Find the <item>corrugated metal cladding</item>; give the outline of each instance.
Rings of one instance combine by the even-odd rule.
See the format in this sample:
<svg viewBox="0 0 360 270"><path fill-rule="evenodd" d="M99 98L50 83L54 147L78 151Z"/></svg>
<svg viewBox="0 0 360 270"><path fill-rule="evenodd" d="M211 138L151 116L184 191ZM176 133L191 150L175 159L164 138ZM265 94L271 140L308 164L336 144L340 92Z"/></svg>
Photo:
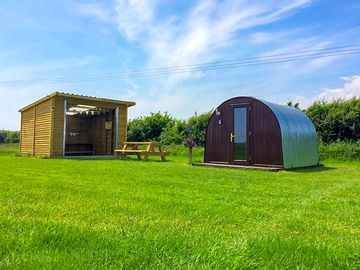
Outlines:
<svg viewBox="0 0 360 270"><path fill-rule="evenodd" d="M299 167L314 166L319 164L318 151L318 144L316 131L314 126L310 119L301 111L293 107L275 104L267 101L259 100L262 102L272 110L278 120L281 131L282 144L283 162L284 169L287 169Z"/></svg>

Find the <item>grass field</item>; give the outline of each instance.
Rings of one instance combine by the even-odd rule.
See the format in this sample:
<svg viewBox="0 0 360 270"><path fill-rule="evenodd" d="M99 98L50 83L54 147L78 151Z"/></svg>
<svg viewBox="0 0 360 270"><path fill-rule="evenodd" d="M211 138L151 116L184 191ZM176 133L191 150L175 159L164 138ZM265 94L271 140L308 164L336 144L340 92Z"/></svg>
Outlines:
<svg viewBox="0 0 360 270"><path fill-rule="evenodd" d="M298 269L360 269L360 162L324 161L325 167L290 171L273 172L192 167L186 164L186 158L180 155L170 157L168 162L162 163L154 159L148 162L139 162L135 160L75 160L24 158L15 157L16 146L0 146L0 269L35 269L39 268L84 269Z"/></svg>

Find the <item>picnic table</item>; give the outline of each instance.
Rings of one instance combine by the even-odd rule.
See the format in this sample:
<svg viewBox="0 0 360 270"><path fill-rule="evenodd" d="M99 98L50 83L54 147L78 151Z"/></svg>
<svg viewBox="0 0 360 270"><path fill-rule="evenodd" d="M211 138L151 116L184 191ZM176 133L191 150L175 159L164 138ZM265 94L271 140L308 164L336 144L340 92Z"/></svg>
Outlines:
<svg viewBox="0 0 360 270"><path fill-rule="evenodd" d="M143 156L144 157L144 161L148 160L149 155L150 156L160 156L162 161L166 161L165 157L169 155L169 152L165 151L163 151L161 143L157 142L124 142L123 145L122 149L116 149L115 151L115 155L125 159L127 155L137 155L138 159L141 160L141 156ZM139 147L144 147L142 146L146 146L146 149L139 149Z"/></svg>

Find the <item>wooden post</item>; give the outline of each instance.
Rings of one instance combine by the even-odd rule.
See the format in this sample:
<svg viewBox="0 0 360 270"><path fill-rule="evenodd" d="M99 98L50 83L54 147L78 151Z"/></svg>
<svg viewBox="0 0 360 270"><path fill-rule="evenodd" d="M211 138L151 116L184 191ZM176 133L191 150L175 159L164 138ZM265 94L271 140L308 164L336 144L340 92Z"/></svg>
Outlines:
<svg viewBox="0 0 360 270"><path fill-rule="evenodd" d="M63 131L63 156L65 157L66 140L66 136L67 120L66 114L67 110L67 101L68 100L64 99L64 118L63 122L64 120Z"/></svg>
<svg viewBox="0 0 360 270"><path fill-rule="evenodd" d="M36 106L34 106L34 110L33 123L33 140L32 151L32 155L35 156L35 151L36 145L35 145L36 129Z"/></svg>
<svg viewBox="0 0 360 270"><path fill-rule="evenodd" d="M189 146L189 164L192 164L192 146Z"/></svg>
<svg viewBox="0 0 360 270"><path fill-rule="evenodd" d="M119 147L119 107L116 107L115 116L115 149L118 149Z"/></svg>

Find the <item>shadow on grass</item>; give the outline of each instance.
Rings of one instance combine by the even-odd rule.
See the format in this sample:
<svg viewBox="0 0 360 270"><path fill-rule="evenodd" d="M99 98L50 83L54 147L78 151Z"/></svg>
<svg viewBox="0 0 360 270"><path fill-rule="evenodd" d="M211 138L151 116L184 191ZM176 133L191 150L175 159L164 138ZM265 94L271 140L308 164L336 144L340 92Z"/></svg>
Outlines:
<svg viewBox="0 0 360 270"><path fill-rule="evenodd" d="M173 162L173 160L171 159L167 159L164 161L163 161L160 159L150 158L146 161L145 162L143 158L140 160L135 157L128 157L123 159L114 157L112 156L102 156L104 157L98 156L99 157L91 156L71 156L73 157L68 157L64 158L67 160L82 161L99 161L114 160L120 162L125 162L123 161L131 162L150 163L154 163L152 162L159 163L164 163Z"/></svg>
<svg viewBox="0 0 360 270"><path fill-rule="evenodd" d="M291 169L285 170L289 172L303 173L307 173L322 172L327 171L334 170L337 168L326 166L323 164L319 164L321 165L316 166L300 168Z"/></svg>

